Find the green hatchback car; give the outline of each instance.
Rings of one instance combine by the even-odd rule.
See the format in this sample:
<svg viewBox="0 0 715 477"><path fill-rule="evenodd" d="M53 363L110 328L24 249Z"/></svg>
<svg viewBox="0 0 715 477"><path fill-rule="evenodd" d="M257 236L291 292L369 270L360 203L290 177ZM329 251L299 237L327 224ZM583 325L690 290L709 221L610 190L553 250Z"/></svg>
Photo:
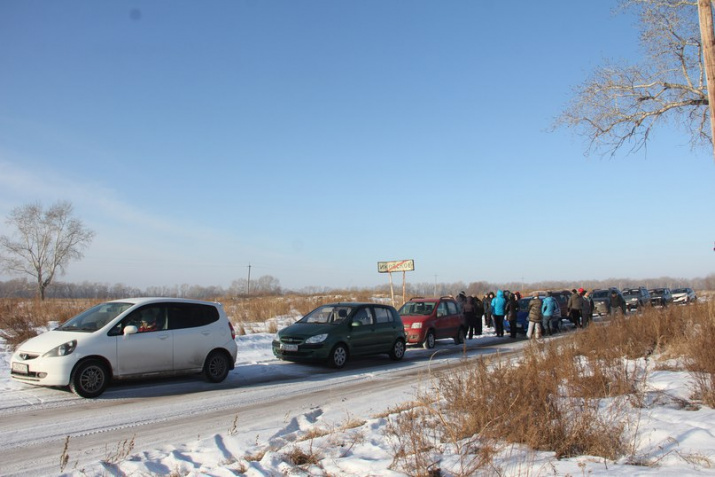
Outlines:
<svg viewBox="0 0 715 477"><path fill-rule="evenodd" d="M320 306L306 315L294 324L279 331L272 343L273 354L279 359L298 362L325 362L331 367L342 368L350 357L383 354L388 354L393 361L402 359L405 352L405 338L404 327L400 317L393 306L371 303L335 303Z"/></svg>

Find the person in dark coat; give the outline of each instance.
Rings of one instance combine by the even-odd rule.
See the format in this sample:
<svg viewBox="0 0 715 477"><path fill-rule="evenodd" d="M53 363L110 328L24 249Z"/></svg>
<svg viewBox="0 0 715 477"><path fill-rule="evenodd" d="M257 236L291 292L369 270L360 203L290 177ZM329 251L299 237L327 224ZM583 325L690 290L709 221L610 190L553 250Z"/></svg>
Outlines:
<svg viewBox="0 0 715 477"><path fill-rule="evenodd" d="M506 313L507 321L509 322L510 336L513 340L517 337L517 330L516 328L517 324L518 302L517 298L514 294L510 294L509 299L506 306Z"/></svg>
<svg viewBox="0 0 715 477"><path fill-rule="evenodd" d="M492 327L493 325L492 320L491 301L493 297L493 293L490 292L485 295L483 299L484 313L484 317L485 327Z"/></svg>
<svg viewBox="0 0 715 477"><path fill-rule="evenodd" d="M467 328L468 339L472 339L474 335L477 330L477 321L481 322L481 317L477 317L476 311L476 306L474 297L470 296L465 298L462 307L462 311L466 322ZM480 332L475 334L481 334Z"/></svg>
<svg viewBox="0 0 715 477"><path fill-rule="evenodd" d="M583 301L583 296L579 293L584 290L582 288L578 290L579 291L574 290L569 298L567 306L570 320L576 328L582 327L581 319L582 317Z"/></svg>

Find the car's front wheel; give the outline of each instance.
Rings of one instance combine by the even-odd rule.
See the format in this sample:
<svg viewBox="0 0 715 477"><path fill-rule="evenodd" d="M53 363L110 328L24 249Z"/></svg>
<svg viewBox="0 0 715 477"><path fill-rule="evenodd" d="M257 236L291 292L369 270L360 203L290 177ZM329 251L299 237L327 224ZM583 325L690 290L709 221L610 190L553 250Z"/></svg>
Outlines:
<svg viewBox="0 0 715 477"><path fill-rule="evenodd" d="M215 383L222 382L228 375L230 368L230 363L225 353L218 351L213 351L208 356L204 364L203 373L207 381Z"/></svg>
<svg viewBox="0 0 715 477"><path fill-rule="evenodd" d="M433 330L429 330L427 334L423 343L423 348L426 349L431 349L435 347L436 338Z"/></svg>
<svg viewBox="0 0 715 477"><path fill-rule="evenodd" d="M400 360L404 357L405 351L405 342L401 339L397 339L393 345L392 349L389 355L391 359L396 361Z"/></svg>
<svg viewBox="0 0 715 477"><path fill-rule="evenodd" d="M109 374L105 366L101 361L95 359L91 359L79 363L72 374L69 386L72 392L84 398L95 398L103 393L107 386L109 381Z"/></svg>
<svg viewBox="0 0 715 477"><path fill-rule="evenodd" d="M338 344L332 350L328 359L328 363L330 367L338 369L342 368L346 364L348 357L348 352L346 347L342 344Z"/></svg>

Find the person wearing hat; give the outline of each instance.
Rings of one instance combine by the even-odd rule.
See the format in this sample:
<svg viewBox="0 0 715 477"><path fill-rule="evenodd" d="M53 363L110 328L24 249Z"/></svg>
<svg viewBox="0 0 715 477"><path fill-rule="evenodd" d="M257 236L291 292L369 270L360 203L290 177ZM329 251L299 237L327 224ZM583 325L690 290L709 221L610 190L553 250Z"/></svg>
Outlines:
<svg viewBox="0 0 715 477"><path fill-rule="evenodd" d="M580 291L575 291L570 297L567 306L570 320L574 326L578 328L582 327L582 321L581 323L583 304L583 298L580 293ZM583 288L579 289L583 291Z"/></svg>
<svg viewBox="0 0 715 477"><path fill-rule="evenodd" d="M559 306L551 291L548 291L546 297L543 301L542 308L542 326L544 331L544 335L552 335L553 333L552 329L551 322Z"/></svg>

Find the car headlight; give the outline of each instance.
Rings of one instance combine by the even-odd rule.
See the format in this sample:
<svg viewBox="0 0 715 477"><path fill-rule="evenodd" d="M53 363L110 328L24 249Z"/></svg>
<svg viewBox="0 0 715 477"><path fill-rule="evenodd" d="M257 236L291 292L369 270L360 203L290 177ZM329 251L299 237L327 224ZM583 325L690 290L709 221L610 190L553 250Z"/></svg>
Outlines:
<svg viewBox="0 0 715 477"><path fill-rule="evenodd" d="M72 340L56 347L44 354L43 357L56 357L65 356L71 354L76 348L77 342L76 340Z"/></svg>
<svg viewBox="0 0 715 477"><path fill-rule="evenodd" d="M312 344L321 343L327 339L328 335L327 333L323 333L325 334L321 334L313 336L307 339L306 339L305 343L308 344Z"/></svg>
<svg viewBox="0 0 715 477"><path fill-rule="evenodd" d="M422 327L422 322L416 322L411 325L412 330L413 329L421 329Z"/></svg>

